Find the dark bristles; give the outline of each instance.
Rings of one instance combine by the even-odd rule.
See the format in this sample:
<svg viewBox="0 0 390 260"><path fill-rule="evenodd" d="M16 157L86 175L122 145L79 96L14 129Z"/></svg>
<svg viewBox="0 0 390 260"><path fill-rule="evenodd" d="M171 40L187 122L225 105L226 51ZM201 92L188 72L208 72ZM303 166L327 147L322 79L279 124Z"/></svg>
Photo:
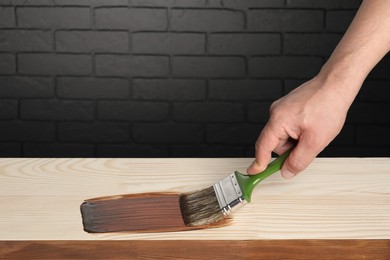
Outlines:
<svg viewBox="0 0 390 260"><path fill-rule="evenodd" d="M218 222L224 219L225 217L220 207L213 186L202 190L184 194L180 196L180 206L184 222L188 226L202 226L207 225Z"/></svg>

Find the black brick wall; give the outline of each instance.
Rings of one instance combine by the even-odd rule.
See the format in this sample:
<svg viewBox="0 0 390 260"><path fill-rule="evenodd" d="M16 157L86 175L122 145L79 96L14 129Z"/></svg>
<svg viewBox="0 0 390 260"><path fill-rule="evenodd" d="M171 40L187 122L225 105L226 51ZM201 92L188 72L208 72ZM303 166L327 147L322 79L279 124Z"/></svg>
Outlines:
<svg viewBox="0 0 390 260"><path fill-rule="evenodd" d="M360 4L358 0L81 0L0 0L0 156L11 157L228 157L253 156L255 140L268 118L268 109L271 103L317 73L343 35ZM370 75L351 109L345 126L341 134L322 154L328 156L390 156L390 57L386 56Z"/></svg>

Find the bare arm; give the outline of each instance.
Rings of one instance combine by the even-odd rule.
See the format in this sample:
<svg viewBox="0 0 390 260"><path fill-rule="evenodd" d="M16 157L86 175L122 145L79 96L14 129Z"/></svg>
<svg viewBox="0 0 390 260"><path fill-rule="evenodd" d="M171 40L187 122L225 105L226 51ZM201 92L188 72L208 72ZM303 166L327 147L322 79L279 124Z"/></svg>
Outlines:
<svg viewBox="0 0 390 260"><path fill-rule="evenodd" d="M253 174L263 171L271 157L271 152L282 153L297 143L289 157L283 165L282 174L285 178L290 178L306 168L319 153L336 137L343 127L347 113L361 86L368 74L390 49L390 0L364 0L349 28L329 59L316 77L300 86L284 97L273 103L270 109L270 119L262 131L256 143L256 159L248 168L247 173Z"/></svg>

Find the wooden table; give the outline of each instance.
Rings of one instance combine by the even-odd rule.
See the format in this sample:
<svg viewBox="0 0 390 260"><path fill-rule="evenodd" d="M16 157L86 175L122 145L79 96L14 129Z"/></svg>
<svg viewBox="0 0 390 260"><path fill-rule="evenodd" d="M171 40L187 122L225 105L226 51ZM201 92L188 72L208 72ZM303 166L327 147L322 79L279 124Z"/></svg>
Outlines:
<svg viewBox="0 0 390 260"><path fill-rule="evenodd" d="M145 258L222 259L238 257L247 259L390 259L390 158L320 158L315 160L306 171L291 180L284 180L278 172L260 184L252 197L252 202L234 213L232 225L223 228L167 233L120 233L90 234L83 231L79 206L86 198L118 194L166 191L184 192L208 187L234 170L244 171L252 159L246 158L218 159L56 159L2 158L0 162L0 259L124 259Z"/></svg>

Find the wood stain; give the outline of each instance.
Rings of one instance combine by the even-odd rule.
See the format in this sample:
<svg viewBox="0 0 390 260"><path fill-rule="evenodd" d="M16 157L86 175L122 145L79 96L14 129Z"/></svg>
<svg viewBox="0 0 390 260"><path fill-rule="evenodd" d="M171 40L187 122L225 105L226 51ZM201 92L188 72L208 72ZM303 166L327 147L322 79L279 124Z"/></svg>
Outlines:
<svg viewBox="0 0 390 260"><path fill-rule="evenodd" d="M232 219L227 218L222 221L211 225L194 227L186 226L182 217L179 200L181 195L177 193L142 193L140 194L133 194L103 197L86 200L81 206L81 211L83 222L84 230L91 233L114 232L128 231L131 232L169 232L220 227L228 225Z"/></svg>

